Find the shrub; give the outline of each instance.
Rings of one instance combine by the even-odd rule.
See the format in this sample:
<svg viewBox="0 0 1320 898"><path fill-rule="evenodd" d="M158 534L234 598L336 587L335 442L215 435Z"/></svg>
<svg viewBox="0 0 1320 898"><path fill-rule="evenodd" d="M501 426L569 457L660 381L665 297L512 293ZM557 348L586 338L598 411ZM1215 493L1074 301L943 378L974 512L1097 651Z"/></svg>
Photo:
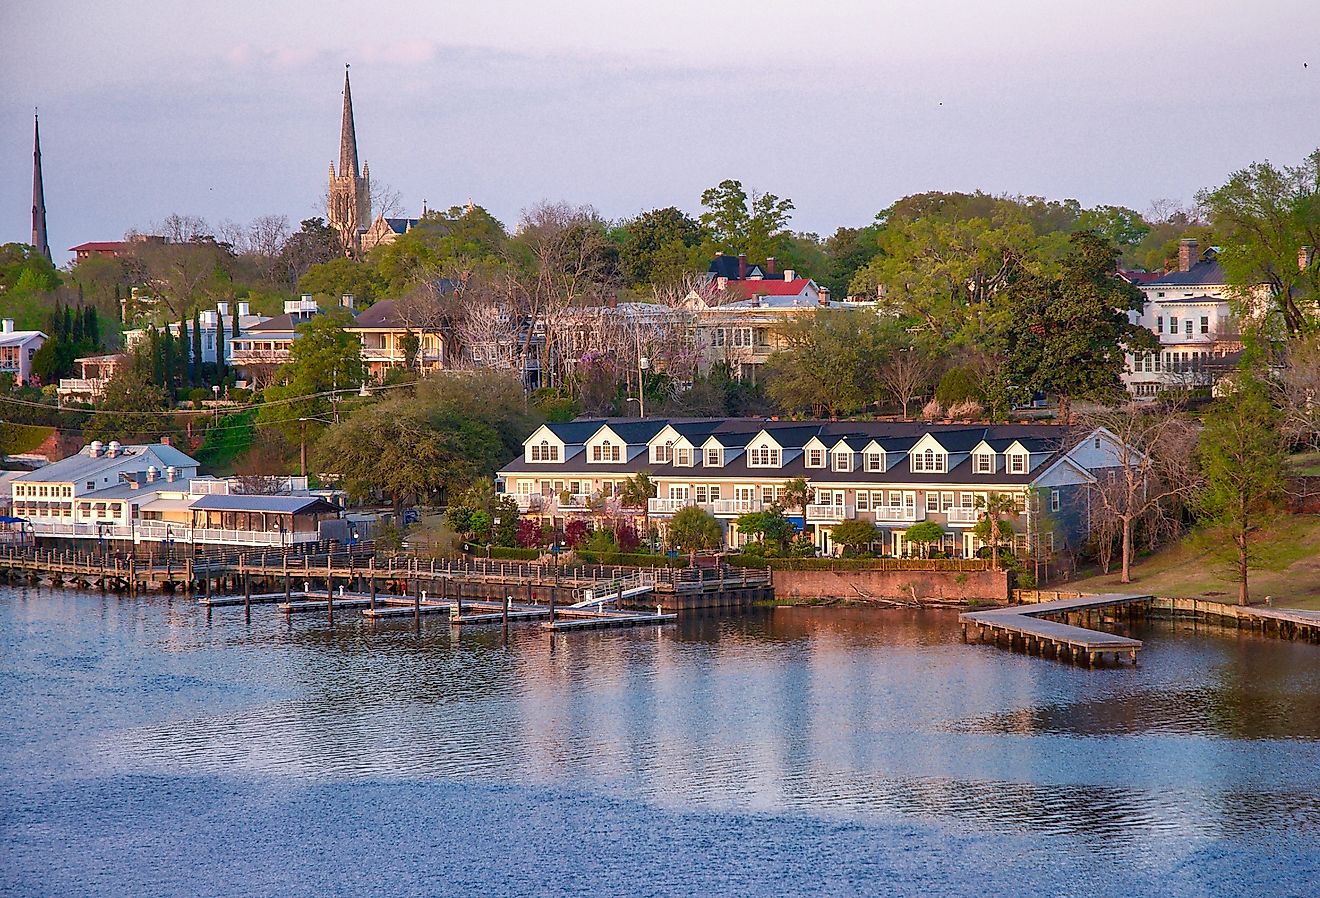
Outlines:
<svg viewBox="0 0 1320 898"><path fill-rule="evenodd" d="M938 399L932 399L922 408L922 416L927 420L935 420L943 417L943 407Z"/></svg>
<svg viewBox="0 0 1320 898"><path fill-rule="evenodd" d="M539 521L528 518L520 518L518 522L515 537L517 546L521 548L535 548L543 545L542 538L542 527Z"/></svg>
<svg viewBox="0 0 1320 898"><path fill-rule="evenodd" d="M592 533L586 522L579 520L572 520L567 523L564 529L563 542L572 549L583 549Z"/></svg>
<svg viewBox="0 0 1320 898"><path fill-rule="evenodd" d="M625 521L616 523L613 531L615 540L619 550L625 553L634 553L640 547L641 541L636 529L632 524Z"/></svg>
<svg viewBox="0 0 1320 898"><path fill-rule="evenodd" d="M213 395L209 389L199 387L195 387L188 391L187 395L187 399L196 405L200 406L200 404L211 399Z"/></svg>

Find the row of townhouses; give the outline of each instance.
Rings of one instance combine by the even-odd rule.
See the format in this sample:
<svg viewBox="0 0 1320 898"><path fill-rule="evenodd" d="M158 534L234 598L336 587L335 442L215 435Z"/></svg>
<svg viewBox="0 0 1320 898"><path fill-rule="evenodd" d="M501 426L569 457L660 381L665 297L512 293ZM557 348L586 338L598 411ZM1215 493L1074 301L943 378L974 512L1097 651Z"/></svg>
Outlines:
<svg viewBox="0 0 1320 898"><path fill-rule="evenodd" d="M1045 553L1081 547L1089 537L1091 488L1119 467L1125 456L1116 438L1104 428L1082 433L1049 424L944 425L915 422L783 422L754 419L595 419L543 425L525 441L523 454L499 471L498 487L514 499L522 513L557 523L604 514L648 516L661 529L682 508L694 505L709 511L722 525L727 546L735 549L746 541L735 526L737 517L782 503L787 481L805 478L812 496L805 508L785 509L824 555L835 553L832 527L855 518L874 522L884 534L876 548L894 557L912 554L903 532L919 521L936 521L944 530L943 549L955 556L973 556L983 545L970 531L981 518L976 505L993 493L1009 494L1021 510L1013 519L1017 549ZM620 497L626 480L645 472L657 491L644 509L622 507Z"/></svg>
<svg viewBox="0 0 1320 898"><path fill-rule="evenodd" d="M75 454L39 469L7 477L11 534L49 544L77 544L91 541L103 545L289 546L326 539L345 539L352 534L343 518L342 497L333 491L309 491L305 478L277 478L277 483L262 482L262 494L244 493L241 478L198 477L198 462L169 443L130 445L94 441Z"/></svg>

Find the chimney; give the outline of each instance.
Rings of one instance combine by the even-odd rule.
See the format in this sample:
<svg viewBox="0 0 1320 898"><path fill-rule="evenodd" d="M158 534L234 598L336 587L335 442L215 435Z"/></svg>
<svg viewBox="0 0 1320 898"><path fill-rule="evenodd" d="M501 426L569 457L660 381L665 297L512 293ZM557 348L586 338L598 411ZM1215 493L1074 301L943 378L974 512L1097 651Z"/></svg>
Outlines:
<svg viewBox="0 0 1320 898"><path fill-rule="evenodd" d="M101 457L104 445L101 440L95 440L88 446L88 452L91 457Z"/></svg>
<svg viewBox="0 0 1320 898"><path fill-rule="evenodd" d="M230 307L228 302L217 302L216 308L219 316L224 317L229 315Z"/></svg>
<svg viewBox="0 0 1320 898"><path fill-rule="evenodd" d="M146 481L149 483L154 483L157 479L159 471L154 465L149 465L146 471Z"/></svg>
<svg viewBox="0 0 1320 898"><path fill-rule="evenodd" d="M818 294L818 299L817 301L819 306L824 307L828 305L829 299L828 291L820 291Z"/></svg>
<svg viewBox="0 0 1320 898"><path fill-rule="evenodd" d="M238 302L238 313L240 318L250 316L250 305L248 301Z"/></svg>
<svg viewBox="0 0 1320 898"><path fill-rule="evenodd" d="M777 260L775 256L768 256L765 261L765 273L768 275L772 275L776 274Z"/></svg>
<svg viewBox="0 0 1320 898"><path fill-rule="evenodd" d="M107 448L106 456L110 458L114 458L119 456L121 448L121 444L116 440L111 440Z"/></svg>
<svg viewBox="0 0 1320 898"><path fill-rule="evenodd" d="M747 268L747 258L745 254L740 253L738 256L738 279L742 280L746 278Z"/></svg>
<svg viewBox="0 0 1320 898"><path fill-rule="evenodd" d="M15 322L13 318L4 318L0 323L0 330L4 333L13 333Z"/></svg>
<svg viewBox="0 0 1320 898"><path fill-rule="evenodd" d="M1314 246L1303 245L1298 248L1298 265L1299 271L1304 271L1310 267L1315 261L1316 255Z"/></svg>
<svg viewBox="0 0 1320 898"><path fill-rule="evenodd" d="M1182 238L1179 243L1179 271L1186 272L1200 260L1198 250L1198 242L1196 238Z"/></svg>
<svg viewBox="0 0 1320 898"><path fill-rule="evenodd" d="M341 295L341 303L342 307L350 311L354 310L355 302L355 296L351 293L345 293Z"/></svg>
<svg viewBox="0 0 1320 898"><path fill-rule="evenodd" d="M606 300L606 304L607 308L613 309L617 308L618 302L618 294L616 292L609 295Z"/></svg>
<svg viewBox="0 0 1320 898"><path fill-rule="evenodd" d="M784 270L784 278L786 282L795 280L797 272L793 269L789 268Z"/></svg>
<svg viewBox="0 0 1320 898"><path fill-rule="evenodd" d="M176 468L171 465L166 467L165 471L167 483L175 481L177 472Z"/></svg>
<svg viewBox="0 0 1320 898"><path fill-rule="evenodd" d="M717 286L718 290L723 291L727 290L728 278L724 276L720 276L717 280Z"/></svg>
<svg viewBox="0 0 1320 898"><path fill-rule="evenodd" d="M171 437L167 436L162 436L160 440L161 445L170 446L172 445L172 441Z"/></svg>

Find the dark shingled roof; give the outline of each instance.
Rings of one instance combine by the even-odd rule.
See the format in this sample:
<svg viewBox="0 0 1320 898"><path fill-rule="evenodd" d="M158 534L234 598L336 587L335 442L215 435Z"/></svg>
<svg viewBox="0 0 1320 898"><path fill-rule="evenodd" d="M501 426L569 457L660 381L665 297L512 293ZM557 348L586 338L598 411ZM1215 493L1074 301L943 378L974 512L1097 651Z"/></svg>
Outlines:
<svg viewBox="0 0 1320 898"><path fill-rule="evenodd" d="M1146 282L1143 286L1156 288L1161 287L1183 287L1209 285L1222 285L1227 283L1224 273L1218 261L1211 259L1198 262L1187 271L1172 271L1154 280Z"/></svg>
<svg viewBox="0 0 1320 898"><path fill-rule="evenodd" d="M726 255L715 256L708 268L708 272L716 277L722 277L732 280L739 280L739 259L734 255ZM759 272L763 280L784 280L783 272L772 274L766 272L764 265L758 265L748 261L747 266L747 273L749 277Z"/></svg>

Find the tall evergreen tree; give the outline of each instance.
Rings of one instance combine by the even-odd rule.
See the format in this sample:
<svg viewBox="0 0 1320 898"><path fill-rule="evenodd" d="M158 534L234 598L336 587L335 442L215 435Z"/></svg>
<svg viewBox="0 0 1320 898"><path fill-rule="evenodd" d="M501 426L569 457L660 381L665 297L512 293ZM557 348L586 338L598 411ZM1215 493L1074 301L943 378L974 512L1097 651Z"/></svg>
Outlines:
<svg viewBox="0 0 1320 898"><path fill-rule="evenodd" d="M180 322L180 329L179 342L181 361L181 383L184 388L191 388L195 383L195 370L192 352L192 340L190 336L188 323L186 319Z"/></svg>

